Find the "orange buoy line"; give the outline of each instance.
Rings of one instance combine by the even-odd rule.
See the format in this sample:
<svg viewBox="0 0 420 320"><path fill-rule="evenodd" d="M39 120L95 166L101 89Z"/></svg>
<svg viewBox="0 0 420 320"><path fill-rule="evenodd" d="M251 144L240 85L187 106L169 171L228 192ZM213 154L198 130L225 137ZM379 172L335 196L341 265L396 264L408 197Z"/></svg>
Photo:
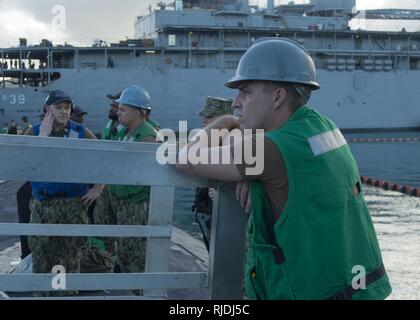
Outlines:
<svg viewBox="0 0 420 320"><path fill-rule="evenodd" d="M379 142L420 142L420 137L414 137L410 138L359 138L349 139L349 142L352 143Z"/></svg>
<svg viewBox="0 0 420 320"><path fill-rule="evenodd" d="M418 187L413 187L390 182L388 181L384 181L380 179L376 179L368 177L362 176L361 179L362 183L368 185L386 190L396 191L410 196L416 197L420 197L420 188Z"/></svg>

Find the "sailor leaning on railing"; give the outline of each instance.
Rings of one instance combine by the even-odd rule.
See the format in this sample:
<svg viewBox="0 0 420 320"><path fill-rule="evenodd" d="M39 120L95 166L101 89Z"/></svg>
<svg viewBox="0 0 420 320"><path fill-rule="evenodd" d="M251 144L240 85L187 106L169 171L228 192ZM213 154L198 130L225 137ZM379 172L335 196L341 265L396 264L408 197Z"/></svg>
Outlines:
<svg viewBox="0 0 420 320"><path fill-rule="evenodd" d="M333 122L307 105L312 90L319 89L314 62L306 50L298 44L286 39L277 38L260 41L248 50L240 61L236 75L226 85L239 91L233 103L238 118L227 116L220 118L198 133L199 138L195 139L180 151L178 169L186 173L224 181L239 181L238 195L243 206L251 204L252 209L248 231L248 248L245 279L246 294L252 299L384 299L390 294L391 288L383 264L379 246L370 216L363 196L357 164L343 136ZM256 130L263 129L265 133L242 137L233 144L211 147L211 129L227 129L225 133L239 128ZM211 159L210 155L232 154L230 164L189 162L189 150L193 145L195 150L199 149L202 158ZM252 144L256 153L255 162L250 165L245 152L241 154L238 165L237 151ZM248 201L248 182L250 186L251 201Z"/></svg>

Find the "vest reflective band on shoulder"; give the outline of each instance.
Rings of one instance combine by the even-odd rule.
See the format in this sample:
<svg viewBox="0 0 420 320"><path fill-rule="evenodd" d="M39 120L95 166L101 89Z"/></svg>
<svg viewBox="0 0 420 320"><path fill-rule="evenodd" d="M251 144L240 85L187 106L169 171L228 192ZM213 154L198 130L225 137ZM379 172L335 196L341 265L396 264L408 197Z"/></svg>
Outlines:
<svg viewBox="0 0 420 320"><path fill-rule="evenodd" d="M326 132L312 137L308 139L308 142L314 155L314 156L318 156L339 148L347 144L346 140L339 129L334 129L336 130Z"/></svg>

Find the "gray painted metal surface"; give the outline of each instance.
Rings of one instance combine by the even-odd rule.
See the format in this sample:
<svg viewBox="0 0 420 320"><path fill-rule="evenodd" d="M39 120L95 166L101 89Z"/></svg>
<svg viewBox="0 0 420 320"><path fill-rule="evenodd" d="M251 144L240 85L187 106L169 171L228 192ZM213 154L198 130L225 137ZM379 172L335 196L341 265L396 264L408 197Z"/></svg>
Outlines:
<svg viewBox="0 0 420 320"><path fill-rule="evenodd" d="M168 186L182 186L195 187L219 184L205 179L186 177L179 174L173 165L160 165L156 160L156 152L160 145L141 143L117 142L107 142L88 140L15 136L0 136L0 179L4 180L27 181L38 181L86 183Z"/></svg>
<svg viewBox="0 0 420 320"><path fill-rule="evenodd" d="M223 185L219 190L220 196L215 199L213 218L209 273L170 273L168 266L170 236L173 211L174 193L174 186L220 186L220 182L184 176L170 166L162 166L157 163L155 153L157 147L149 144L93 141L49 138L0 136L0 177L9 180L95 183L116 184L139 184L152 186L149 226L32 225L0 224L0 234L63 235L145 236L149 237L146 256L146 273L140 274L66 274L66 290L122 290L143 288L149 297L156 298L165 297L166 289L179 288L209 288L209 299L241 299L241 295L244 254L244 234L246 218L233 196L233 185ZM57 274L49 275L0 275L0 291L20 292L52 290L51 282Z"/></svg>
<svg viewBox="0 0 420 320"><path fill-rule="evenodd" d="M209 278L210 298L217 300L235 299L239 300L243 299L242 290L245 260L244 256L245 248L246 214L237 201L232 201L235 197L234 187L228 184L219 187L218 191L213 203L213 207L210 248L211 255L209 261Z"/></svg>
<svg viewBox="0 0 420 320"><path fill-rule="evenodd" d="M172 223L173 215L175 187L152 187L149 214L149 219L148 221L149 225L164 225ZM148 238L147 247L145 272L169 272L170 240L169 238L165 239L154 237ZM166 296L166 290L148 290L144 293L149 296Z"/></svg>
<svg viewBox="0 0 420 320"><path fill-rule="evenodd" d="M206 273L184 273L157 273L103 274L66 274L66 290L84 290L88 291L93 290L130 290L142 288L146 289L165 288L169 289L190 288L202 288L205 283ZM7 292L20 292L43 291L55 291L52 286L53 281L57 274L33 274L29 275L0 275L0 290Z"/></svg>
<svg viewBox="0 0 420 320"><path fill-rule="evenodd" d="M101 225L79 225L31 224L21 224L5 223L0 225L0 235L26 235L30 236L33 235L56 236L83 236L132 237L144 237L167 238L171 237L171 226L135 226L129 225L125 226L121 225L115 226Z"/></svg>

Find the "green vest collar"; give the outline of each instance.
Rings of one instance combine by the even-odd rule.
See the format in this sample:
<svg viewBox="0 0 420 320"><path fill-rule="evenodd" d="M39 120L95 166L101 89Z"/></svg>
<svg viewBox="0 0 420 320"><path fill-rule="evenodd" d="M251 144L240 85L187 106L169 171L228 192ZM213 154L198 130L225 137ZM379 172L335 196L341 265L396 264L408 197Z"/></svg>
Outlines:
<svg viewBox="0 0 420 320"><path fill-rule="evenodd" d="M311 109L311 108L306 105L299 107L292 115L288 120L286 123L290 121L292 121L300 118L307 112Z"/></svg>
<svg viewBox="0 0 420 320"><path fill-rule="evenodd" d="M128 139L133 139L133 141L140 141L147 136L148 136L151 130L155 131L155 129L146 121L143 122L143 123L138 126L138 127L132 135L129 135L128 130L127 128L124 133L124 137L128 137Z"/></svg>
<svg viewBox="0 0 420 320"><path fill-rule="evenodd" d="M284 127L290 122L300 118L308 111L312 109L309 106L305 105L300 107L290 116L290 117L288 120L279 127L277 129L271 130L273 131L280 130Z"/></svg>

